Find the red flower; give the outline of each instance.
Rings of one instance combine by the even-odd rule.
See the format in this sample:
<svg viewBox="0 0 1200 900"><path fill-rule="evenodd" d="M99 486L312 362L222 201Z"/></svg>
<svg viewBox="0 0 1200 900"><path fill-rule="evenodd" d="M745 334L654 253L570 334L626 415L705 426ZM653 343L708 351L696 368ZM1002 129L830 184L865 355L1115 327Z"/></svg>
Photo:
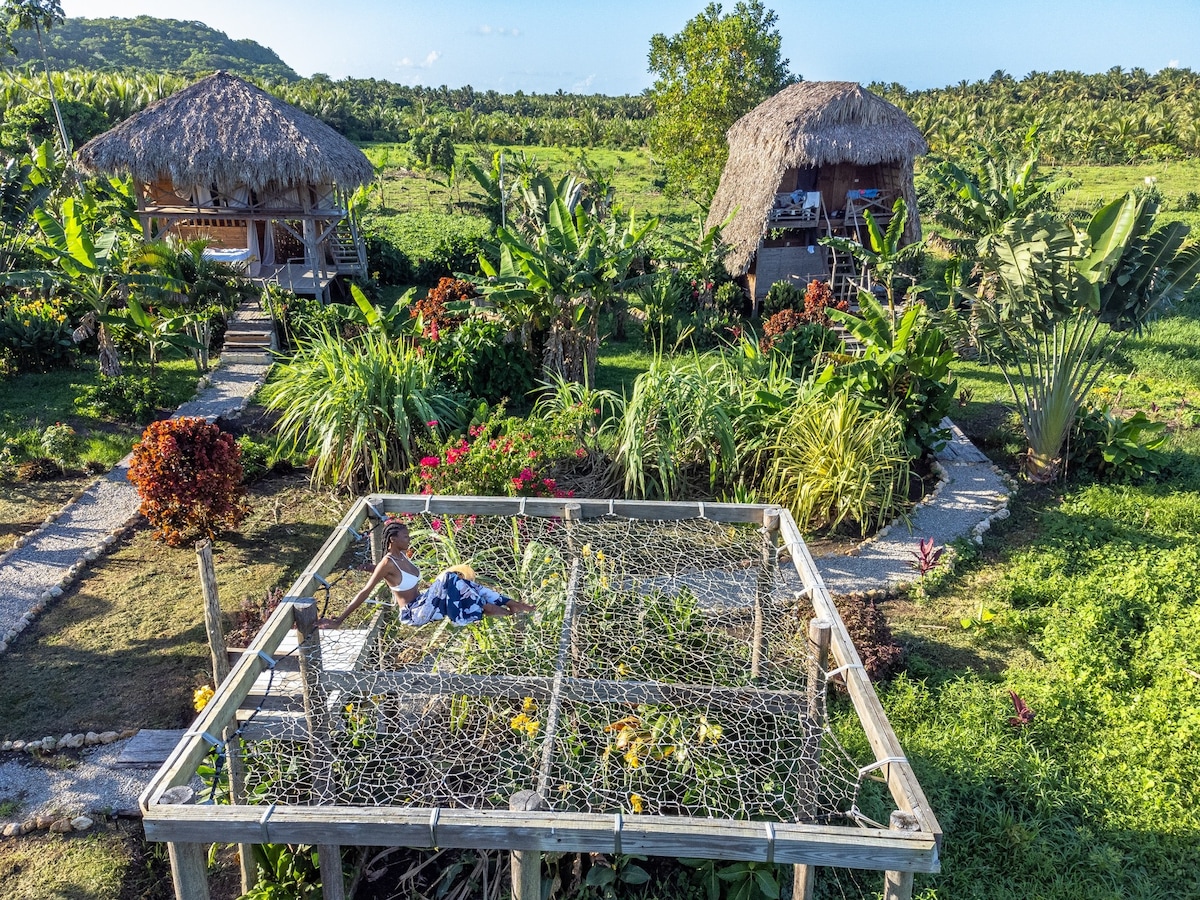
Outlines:
<svg viewBox="0 0 1200 900"><path fill-rule="evenodd" d="M420 459L420 466L428 468L435 468L440 465L440 458L435 456L428 456Z"/></svg>

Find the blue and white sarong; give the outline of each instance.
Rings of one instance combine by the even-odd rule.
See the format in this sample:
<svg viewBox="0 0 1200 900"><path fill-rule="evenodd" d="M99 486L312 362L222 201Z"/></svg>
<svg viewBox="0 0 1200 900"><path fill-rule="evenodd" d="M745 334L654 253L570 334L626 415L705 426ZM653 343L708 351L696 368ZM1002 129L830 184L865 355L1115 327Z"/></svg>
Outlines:
<svg viewBox="0 0 1200 900"><path fill-rule="evenodd" d="M502 607L512 599L477 582L469 580L457 572L445 570L435 578L428 588L418 594L412 602L401 608L399 618L401 623L417 627L445 618L458 627L480 621L484 616L483 607L487 602Z"/></svg>

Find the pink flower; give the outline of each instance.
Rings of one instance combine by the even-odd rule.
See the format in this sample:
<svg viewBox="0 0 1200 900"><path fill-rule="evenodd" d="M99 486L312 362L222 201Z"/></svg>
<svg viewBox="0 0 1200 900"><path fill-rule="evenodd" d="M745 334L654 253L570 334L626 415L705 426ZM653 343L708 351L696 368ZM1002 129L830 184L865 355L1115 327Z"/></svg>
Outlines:
<svg viewBox="0 0 1200 900"><path fill-rule="evenodd" d="M531 449L528 453L528 459L536 459L538 455L537 451Z"/></svg>
<svg viewBox="0 0 1200 900"><path fill-rule="evenodd" d="M575 452L575 456L580 459L584 458L587 454L586 449L582 447L578 447Z"/></svg>
<svg viewBox="0 0 1200 900"><path fill-rule="evenodd" d="M439 420L434 419L427 422L427 427L432 428L436 428L439 424Z"/></svg>
<svg viewBox="0 0 1200 900"><path fill-rule="evenodd" d="M519 476L522 480L531 481L535 481L537 477L530 467L524 467L519 474Z"/></svg>
<svg viewBox="0 0 1200 900"><path fill-rule="evenodd" d="M440 458L436 456L428 456L420 459L420 466L428 468L435 468L440 465Z"/></svg>
<svg viewBox="0 0 1200 900"><path fill-rule="evenodd" d="M443 525L441 518L436 518L431 521L431 529L436 533L441 533Z"/></svg>

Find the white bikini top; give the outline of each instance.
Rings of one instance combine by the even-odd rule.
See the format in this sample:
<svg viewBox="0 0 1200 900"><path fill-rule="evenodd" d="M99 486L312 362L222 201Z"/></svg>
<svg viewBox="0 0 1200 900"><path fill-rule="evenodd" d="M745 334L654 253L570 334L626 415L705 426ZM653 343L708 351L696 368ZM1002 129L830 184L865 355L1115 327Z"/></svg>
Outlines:
<svg viewBox="0 0 1200 900"><path fill-rule="evenodd" d="M391 554L387 554L401 574L400 582L396 585L389 585L390 590L396 593L401 593L406 592L417 586L420 580L419 573L413 573L409 572L399 565L398 561Z"/></svg>

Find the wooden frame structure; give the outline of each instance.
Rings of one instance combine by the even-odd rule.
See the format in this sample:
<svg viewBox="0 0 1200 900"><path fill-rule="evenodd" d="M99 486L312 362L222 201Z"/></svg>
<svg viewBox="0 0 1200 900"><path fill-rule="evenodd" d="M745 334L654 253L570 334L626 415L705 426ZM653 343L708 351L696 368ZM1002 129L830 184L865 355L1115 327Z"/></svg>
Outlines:
<svg viewBox="0 0 1200 900"><path fill-rule="evenodd" d="M829 866L884 871L886 900L911 898L913 872L939 872L940 827L867 678L866 672L791 515L776 507L746 504L372 495L354 503L163 765L140 798L147 839L168 842L177 900L208 900L204 844L212 842L312 844L318 846L325 900L342 900L341 845L508 849L513 851L513 894L522 900L536 897L538 852L607 852L787 863L796 865L795 899L811 897L815 866ZM570 521L614 515L649 520L703 519L760 525L773 548L787 554L799 575L815 615L808 634L819 652L826 644L833 664L843 679L877 762L861 770L879 772L896 806L889 829L667 816L542 811L534 791L522 791L513 797L508 811L361 806L195 805L180 800L201 761L236 725L237 714L263 670L273 664L272 653L294 628L302 640L314 632L318 615L312 596L371 517L404 514L558 517ZM337 682L321 675L320 641L303 640L299 663L305 683L304 706L316 778L321 768L324 696ZM479 688L479 681L466 676L425 675L425 681L445 681L444 689L464 692ZM797 702L792 692L766 692L780 695L771 701L793 707ZM688 690L674 686L638 684L648 692ZM542 686L552 697L563 678L557 676ZM379 683L414 678L380 673ZM230 758L231 779L239 777L237 760Z"/></svg>

